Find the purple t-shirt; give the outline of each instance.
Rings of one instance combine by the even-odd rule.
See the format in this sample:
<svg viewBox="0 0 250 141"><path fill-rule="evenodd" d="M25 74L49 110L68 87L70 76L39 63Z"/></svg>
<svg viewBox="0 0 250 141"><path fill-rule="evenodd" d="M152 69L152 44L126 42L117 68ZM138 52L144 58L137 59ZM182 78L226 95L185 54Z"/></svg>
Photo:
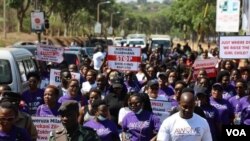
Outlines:
<svg viewBox="0 0 250 141"><path fill-rule="evenodd" d="M0 141L18 141L16 140L21 141L31 141L31 137L28 133L26 129L17 127L15 126L13 126L11 130L8 133L0 131Z"/></svg>
<svg viewBox="0 0 250 141"><path fill-rule="evenodd" d="M238 112L238 108L239 106L238 105L241 98L244 98L242 97L238 97L240 96L236 95L232 97L228 100L230 104L231 104L233 108L235 113L236 113L237 110Z"/></svg>
<svg viewBox="0 0 250 141"><path fill-rule="evenodd" d="M228 100L232 97L236 95L236 92L234 86L233 86L229 84L225 89L224 87L223 93L222 97L223 95L223 99Z"/></svg>
<svg viewBox="0 0 250 141"><path fill-rule="evenodd" d="M217 136L219 128L218 130L217 126L218 125L220 121L219 122L219 117L217 109L215 107L207 105L202 105L200 108L202 109L205 115L205 117L209 125L212 136L215 141L215 139Z"/></svg>
<svg viewBox="0 0 250 141"><path fill-rule="evenodd" d="M89 127L94 129L99 137L100 137L101 141L113 141L116 137L116 139L120 139L119 138L118 130L116 125L113 121L109 120L99 121L95 121L95 119L92 119L87 122L85 123L84 124L83 126Z"/></svg>
<svg viewBox="0 0 250 141"><path fill-rule="evenodd" d="M37 110L36 115L36 116L41 117L49 117L47 116L51 117L55 117L59 115L58 110L60 106L60 105L58 102L55 107L51 108L47 107L49 106L45 104L40 105Z"/></svg>
<svg viewBox="0 0 250 141"><path fill-rule="evenodd" d="M44 104L43 95L44 97L44 90L39 88L34 92L32 92L29 90L24 91L22 95L21 94L21 99L25 102L28 110L28 113L31 115L35 115L38 107L39 106L43 104Z"/></svg>
<svg viewBox="0 0 250 141"><path fill-rule="evenodd" d="M244 97L240 99L239 106L239 108L237 112L241 112L241 124L250 125L250 96L244 96Z"/></svg>
<svg viewBox="0 0 250 141"><path fill-rule="evenodd" d="M66 101L70 100L74 100L80 103L82 103L82 98L80 94L79 93L76 97L72 97L68 94L63 96L62 96L58 99L58 103L61 104L65 102Z"/></svg>
<svg viewBox="0 0 250 141"><path fill-rule="evenodd" d="M160 89L161 90L168 96L170 96L174 95L174 92L172 87L170 86L165 87Z"/></svg>
<svg viewBox="0 0 250 141"><path fill-rule="evenodd" d="M227 100L223 99L215 99L212 97L210 97L210 101L211 105L215 107L218 111L219 118L221 123L227 125L229 125L234 115L233 109L232 106Z"/></svg>
<svg viewBox="0 0 250 141"><path fill-rule="evenodd" d="M176 95L173 95L169 97L169 99L171 102L171 107L176 107L180 104L179 103L174 97Z"/></svg>
<svg viewBox="0 0 250 141"><path fill-rule="evenodd" d="M153 114L153 113L143 110L140 114L136 114L133 112L128 113L124 118L122 122L122 126L123 132L127 133L126 134L126 139L130 141L150 141L158 131L160 126L160 119L154 115Z"/></svg>

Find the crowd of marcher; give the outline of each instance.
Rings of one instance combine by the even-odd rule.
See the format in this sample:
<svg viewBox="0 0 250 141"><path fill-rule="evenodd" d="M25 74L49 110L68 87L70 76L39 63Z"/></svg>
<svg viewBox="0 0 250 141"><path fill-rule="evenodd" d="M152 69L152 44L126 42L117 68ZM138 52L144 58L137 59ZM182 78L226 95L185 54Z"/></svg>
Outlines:
<svg viewBox="0 0 250 141"><path fill-rule="evenodd" d="M15 93L6 85L0 85L1 100L0 105L0 140L10 140L17 139L25 141L36 140L38 135L35 127L31 120L31 116L44 117L60 117L63 125L48 135L50 141L121 141L168 141L172 140L185 141L221 141L222 125L250 125L250 60L244 59L239 60L235 59L230 59L224 60L219 58L219 53L218 48L209 48L206 50L200 45L196 51L192 50L188 44L183 45L177 44L172 47L171 51L163 51L163 46L149 50L142 50L142 61L137 72L113 70L108 66L107 60L107 52L106 48L98 45L92 59L87 58L83 58L83 62L79 67L75 64L65 64L65 62L58 65L49 64L47 69L40 73L32 72L27 75L27 79L29 83L29 89L20 94ZM218 62L216 66L215 77L211 77L205 69L200 69L196 75L192 66L197 59L203 60L217 58ZM169 115L162 123L159 117L155 115L150 102L152 100L166 101L170 104ZM38 87L41 81L49 78L49 72L51 68L55 68L60 70L61 83L59 86L49 85L43 88ZM71 72L81 73L80 80L72 78Z"/></svg>

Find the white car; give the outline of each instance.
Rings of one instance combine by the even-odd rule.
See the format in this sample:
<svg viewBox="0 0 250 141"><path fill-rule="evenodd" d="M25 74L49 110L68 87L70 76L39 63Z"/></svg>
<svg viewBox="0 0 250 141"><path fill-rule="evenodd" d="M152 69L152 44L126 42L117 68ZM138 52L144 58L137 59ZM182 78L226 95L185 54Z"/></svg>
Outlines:
<svg viewBox="0 0 250 141"><path fill-rule="evenodd" d="M146 41L144 39L134 38L132 39L128 39L127 41L127 45L128 43L130 47L135 47L133 46L137 47L141 47L143 50L146 46Z"/></svg>

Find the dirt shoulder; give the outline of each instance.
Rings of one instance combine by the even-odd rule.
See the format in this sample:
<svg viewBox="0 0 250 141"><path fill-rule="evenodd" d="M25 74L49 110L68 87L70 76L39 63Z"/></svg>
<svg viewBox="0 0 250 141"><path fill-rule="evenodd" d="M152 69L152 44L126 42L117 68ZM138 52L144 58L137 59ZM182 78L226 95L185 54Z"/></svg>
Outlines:
<svg viewBox="0 0 250 141"><path fill-rule="evenodd" d="M38 39L37 34L33 33L30 34L26 33L16 33L18 32L11 33L7 33L7 37L5 39L2 32L0 32L0 47L3 47L8 46L20 41L37 41ZM58 46L69 46L71 42L74 42L72 41L79 43L79 44L86 40L85 38L79 37L47 37L43 35L42 35L41 39L43 40L47 38L49 41L51 43Z"/></svg>

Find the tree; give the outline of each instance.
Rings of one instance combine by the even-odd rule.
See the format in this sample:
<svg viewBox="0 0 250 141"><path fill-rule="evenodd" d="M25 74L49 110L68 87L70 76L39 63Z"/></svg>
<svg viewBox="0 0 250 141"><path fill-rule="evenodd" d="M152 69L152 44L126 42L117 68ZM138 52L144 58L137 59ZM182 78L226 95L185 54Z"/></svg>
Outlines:
<svg viewBox="0 0 250 141"><path fill-rule="evenodd" d="M174 28L181 28L183 31L183 27L186 27L186 32L183 33L186 34L190 33L194 34L198 34L200 36L202 41L205 34L209 35L212 32L214 32L215 24L215 9L216 1L208 0L210 1L198 0L177 0L172 2L169 14L170 19ZM207 11L207 13L205 16L205 10L206 4L209 4L209 7Z"/></svg>
<svg viewBox="0 0 250 141"><path fill-rule="evenodd" d="M8 6L16 10L18 22L18 32L22 32L23 30L23 21L26 15L26 13L29 8L31 4L31 0L8 0L7 3Z"/></svg>

